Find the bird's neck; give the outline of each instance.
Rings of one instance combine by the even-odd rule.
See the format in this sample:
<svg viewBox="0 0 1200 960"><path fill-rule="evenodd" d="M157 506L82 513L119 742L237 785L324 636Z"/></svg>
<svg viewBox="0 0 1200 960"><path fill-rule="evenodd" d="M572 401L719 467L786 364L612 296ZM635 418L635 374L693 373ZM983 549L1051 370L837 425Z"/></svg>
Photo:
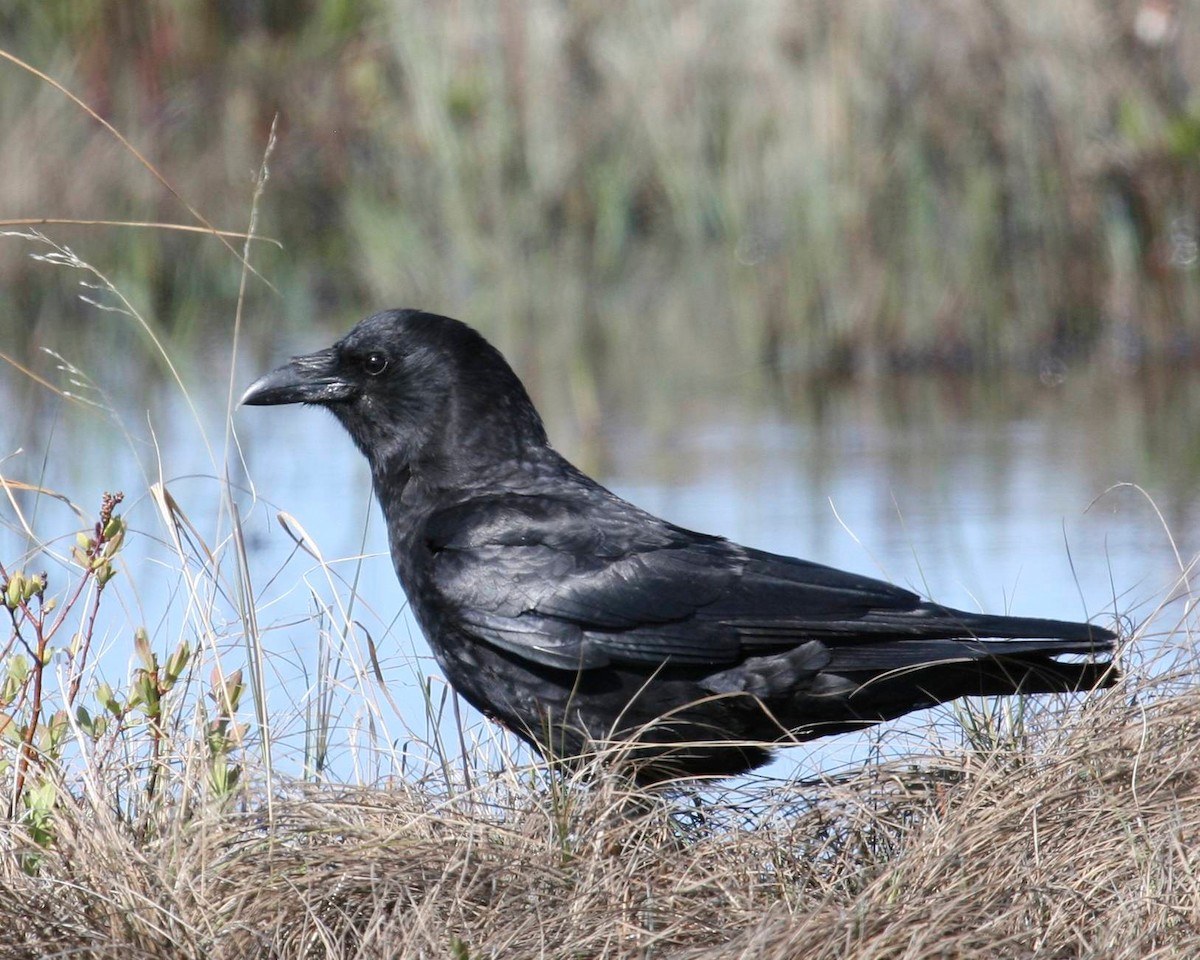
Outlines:
<svg viewBox="0 0 1200 960"><path fill-rule="evenodd" d="M477 496L487 496L510 490L523 491L539 488L543 480L561 477L566 473L578 473L552 448L544 444L533 444L518 454L496 459L480 458L477 462L465 459L421 458L384 458L371 460L373 487L390 527L411 525L425 514Z"/></svg>
<svg viewBox="0 0 1200 960"><path fill-rule="evenodd" d="M423 484L414 478L412 467L407 461L371 460L370 464L374 491L387 520L390 528L394 521L400 521L416 507L415 500L419 494L423 494Z"/></svg>

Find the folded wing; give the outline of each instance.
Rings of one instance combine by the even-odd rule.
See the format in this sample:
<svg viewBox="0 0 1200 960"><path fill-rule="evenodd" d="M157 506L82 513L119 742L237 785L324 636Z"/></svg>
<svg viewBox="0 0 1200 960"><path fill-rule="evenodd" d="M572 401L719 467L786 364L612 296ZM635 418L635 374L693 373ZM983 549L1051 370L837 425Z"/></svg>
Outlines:
<svg viewBox="0 0 1200 960"><path fill-rule="evenodd" d="M605 493L582 502L546 496L508 495L477 499L441 512L429 523L426 535L433 584L446 610L457 611L461 630L544 667L587 670L615 662L728 666L748 658L775 655L813 640L823 641L839 671L897 669L950 659L976 659L987 656L1102 652L1112 648L1113 633L1088 624L968 613L924 602L915 594L887 583L809 562L753 550L673 526ZM982 638L1037 639L1038 643L944 643Z"/></svg>

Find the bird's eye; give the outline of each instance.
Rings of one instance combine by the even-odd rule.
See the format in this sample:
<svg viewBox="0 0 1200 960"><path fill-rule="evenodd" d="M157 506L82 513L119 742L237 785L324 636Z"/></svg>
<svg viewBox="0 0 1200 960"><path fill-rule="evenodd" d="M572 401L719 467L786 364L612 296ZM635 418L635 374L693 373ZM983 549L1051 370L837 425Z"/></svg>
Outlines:
<svg viewBox="0 0 1200 960"><path fill-rule="evenodd" d="M365 356L362 362L363 369L369 376L378 376L388 367L388 357L383 352L371 352Z"/></svg>

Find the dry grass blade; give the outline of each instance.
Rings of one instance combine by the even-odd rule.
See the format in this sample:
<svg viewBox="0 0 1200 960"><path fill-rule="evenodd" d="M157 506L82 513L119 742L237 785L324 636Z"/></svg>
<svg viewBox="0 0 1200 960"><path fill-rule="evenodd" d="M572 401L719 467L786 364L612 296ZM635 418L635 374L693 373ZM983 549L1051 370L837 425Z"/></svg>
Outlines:
<svg viewBox="0 0 1200 960"><path fill-rule="evenodd" d="M81 110L98 123L122 145L170 194L176 198L203 227L205 232L214 236L241 261L245 269L252 273L274 292L275 287L245 260L230 243L225 233L216 229L193 205L186 200L162 173L133 146L125 136L82 100L53 78L10 52L0 48L0 58L10 62L61 93Z"/></svg>
<svg viewBox="0 0 1200 960"><path fill-rule="evenodd" d="M0 486L3 490L10 507L21 525L22 531L33 540L36 536L12 492L19 491L49 497L61 502L69 508L81 522L85 522L85 514L82 508L73 502L65 495L36 484L32 484L6 477L0 474Z"/></svg>
<svg viewBox="0 0 1200 960"><path fill-rule="evenodd" d="M37 384L65 400L78 400L68 393L36 373L28 367L2 351L0 351L0 359Z"/></svg>
<svg viewBox="0 0 1200 960"><path fill-rule="evenodd" d="M151 221L137 221L39 217L35 218L0 219L0 227L20 227L50 225L101 226L110 227L121 227L198 233L228 238L271 243L282 250L283 244L277 240L252 234L181 224Z"/></svg>

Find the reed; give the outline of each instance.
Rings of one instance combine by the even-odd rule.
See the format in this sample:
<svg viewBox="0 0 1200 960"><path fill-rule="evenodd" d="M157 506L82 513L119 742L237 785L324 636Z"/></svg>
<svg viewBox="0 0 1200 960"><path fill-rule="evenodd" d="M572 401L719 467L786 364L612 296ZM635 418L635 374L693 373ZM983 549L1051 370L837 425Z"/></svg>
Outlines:
<svg viewBox="0 0 1200 960"><path fill-rule="evenodd" d="M201 4L157 5L99 30L85 7L52 0L18 24L19 49L122 130L217 226L239 230L273 116L281 116L281 135L258 231L286 244L258 261L281 295L250 285L255 311L337 327L382 305L421 304L477 320L505 350L530 352L557 368L572 365L575 402L584 409L604 386L663 351L732 357L744 366L798 380L891 368L1027 366L1094 359L1111 365L1191 358L1197 291L1196 160L1200 150L1191 92L1200 60L1184 6L1157 36L1135 0L996 0L970 10L955 2L686 3L432 2L308 3L283 18L270 6L217 15ZM7 62L0 100L10 133L0 147L2 215L197 222L129 153L46 84ZM104 269L167 331L204 340L213 316L229 315L237 298L225 248L178 233L148 233L113 248L91 227L55 230ZM78 313L11 244L0 250L0 297L19 337Z"/></svg>

